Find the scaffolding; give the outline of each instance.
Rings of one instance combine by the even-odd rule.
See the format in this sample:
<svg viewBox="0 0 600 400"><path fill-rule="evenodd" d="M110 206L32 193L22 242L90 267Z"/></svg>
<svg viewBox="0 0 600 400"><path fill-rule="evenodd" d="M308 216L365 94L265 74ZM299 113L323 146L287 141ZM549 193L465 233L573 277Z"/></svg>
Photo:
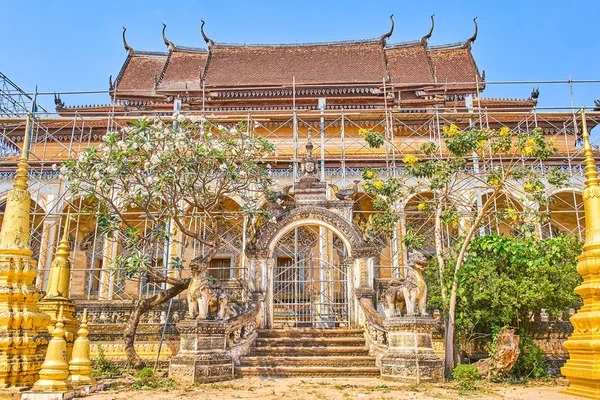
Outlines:
<svg viewBox="0 0 600 400"><path fill-rule="evenodd" d="M451 124L472 127L498 129L505 126L513 130L527 131L538 127L558 143L559 154L536 167L543 173L553 166L570 175L569 187L551 194L554 200L547 208L552 218L540 227L541 237L551 237L561 232L583 237L585 233L583 214L583 154L578 142L579 125L572 102L568 107L520 109L487 109L475 106L469 109L441 108L422 110L394 109L390 108L362 110L357 109L277 110L256 110L232 112L204 111L205 119L216 126L230 127L244 120L252 130L275 144L276 154L270 162L271 173L278 188L291 186L293 191L309 129L313 132L314 152L321 160L320 178L331 186L330 195L334 198L333 188L348 188L360 183L364 166L378 167L382 177L399 177L405 175L403 155L419 152L422 141L442 142L442 127ZM37 285L45 289L50 264L58 244L58 233L68 211L77 216L70 226L72 273L71 297L83 299L130 300L151 295L162 288L146 283L142 277L134 282L126 279L121 271L108 269L105 263L118 253L119 243L99 236L93 214L86 205L86 199L73 197L61 181L56 167L66 158L74 158L86 148L100 141L106 132L120 130L141 116L169 121L172 113L151 111L134 114L117 112L113 101L112 110L100 115L82 109L63 117L38 109L34 114L30 153L30 189L32 196L32 245L39 269ZM340 267L347 255L342 244L334 235L312 226L295 229L279 243L274 262L282 295L301 300L305 295L301 287L340 281ZM243 278L247 276L246 233L250 221L239 213L240 204L231 198L226 226L221 229L224 244L209 269L210 274L243 296ZM15 160L23 141L26 111L32 98L0 74L6 88L1 98L0 139L12 152L5 152L0 171L0 202L13 183ZM398 265L406 265L406 251L400 243L408 228L431 237L434 224L416 206L430 195L423 191L405 201L401 223L394 238L375 238L384 249L376 261L379 276L390 276ZM177 254L188 260L198 251L199 243L186 239L175 249L165 245L164 251L152 254L152 263L166 266L170 256ZM374 212L370 197L360 191L353 211L356 224L364 223ZM385 145L378 149L370 148L358 131L362 128L383 133ZM497 216L492 216L483 223L482 233L506 232L506 223ZM210 236L210 225L191 210L188 223L197 231ZM313 268L317 264L330 266L331 277L306 274L306 268ZM319 295L334 303L338 296L334 284L319 289ZM494 205L499 209L504 201L518 206L520 199L512 193L507 193ZM290 307L302 307L299 303L280 303L281 323L286 324L285 316ZM142 230L149 228L147 219L131 211L131 216ZM586 115L594 125L600 124L600 113L592 111ZM449 241L455 233L447 229L443 239Z"/></svg>

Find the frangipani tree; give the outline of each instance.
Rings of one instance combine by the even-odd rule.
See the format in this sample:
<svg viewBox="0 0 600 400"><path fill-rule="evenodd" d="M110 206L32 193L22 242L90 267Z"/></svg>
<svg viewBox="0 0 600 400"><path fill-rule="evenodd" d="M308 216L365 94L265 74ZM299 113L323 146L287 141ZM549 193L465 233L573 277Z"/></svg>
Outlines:
<svg viewBox="0 0 600 400"><path fill-rule="evenodd" d="M263 160L275 150L271 143L255 134L246 124L241 123L231 128L213 125L202 118L176 114L173 121L142 119L119 132L108 132L99 146L86 148L77 159L66 161L61 169L61 175L74 195L87 197L94 203L99 233L121 243L120 254L109 268L123 270L127 279L144 279L150 283L162 285L163 289L148 298L138 300L134 312L127 324L124 336L128 359L135 368L143 368L144 363L134 350L135 332L141 316L155 307L176 296L187 288L190 278L181 278L175 271L182 269L188 261L208 263L221 247L220 229L223 225L225 198L241 197L242 203L239 213L253 221L265 211L260 206L261 198L270 192L271 180ZM195 260L184 260L175 256L168 261L168 268L153 263L151 254L161 250L167 242L176 242L175 231L180 233L181 241L191 240L200 244L201 252L195 255ZM191 213L201 216L211 231L210 235L205 234L193 224L188 224ZM134 210L148 222L145 230L128 218L128 210Z"/></svg>
<svg viewBox="0 0 600 400"><path fill-rule="evenodd" d="M463 130L453 124L444 127L441 142L425 141L415 153L405 155L402 161L406 164L406 174L399 178L379 179L377 170L365 169L363 173L364 190L378 198L374 205L381 213L372 218L368 227L372 234L385 233L389 238L395 224L400 220L399 205L415 194L424 191L432 193L430 200L419 202L417 212L422 213L434 221L434 232L439 282L443 301L446 306L446 370L449 374L454 366L455 318L459 272L463 266L468 246L486 218L495 218L512 225L527 236L535 233L538 223L547 217L537 210L548 204L552 187L562 187L568 178L554 167L542 172L539 167L540 162L556 152L553 139L547 139L539 128L528 131L511 131L507 126L497 130L469 128ZM514 208L509 202L506 207L497 207L497 200L508 194L518 195L523 206ZM451 259L455 261L450 283L445 280L445 254L453 251ZM404 240L408 248L416 242L416 236L409 231ZM450 237L444 237L444 230L456 232Z"/></svg>

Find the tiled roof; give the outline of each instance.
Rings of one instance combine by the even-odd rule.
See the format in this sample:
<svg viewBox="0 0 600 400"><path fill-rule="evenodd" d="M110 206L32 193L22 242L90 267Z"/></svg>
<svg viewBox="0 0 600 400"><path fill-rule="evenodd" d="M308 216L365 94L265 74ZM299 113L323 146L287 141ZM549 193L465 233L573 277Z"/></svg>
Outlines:
<svg viewBox="0 0 600 400"><path fill-rule="evenodd" d="M117 87L117 91L130 96L151 96L154 94L155 82L160 76L167 59L167 54L161 53L135 53L128 57L120 73L117 78L115 85Z"/></svg>
<svg viewBox="0 0 600 400"><path fill-rule="evenodd" d="M294 76L298 85L323 84L373 83L382 82L386 75L383 48L375 41L368 42L320 44L312 45L252 46L225 46L217 44L212 48L206 78L206 87L240 87L283 85L291 85Z"/></svg>
<svg viewBox="0 0 600 400"><path fill-rule="evenodd" d="M117 79L117 97L122 99L140 97L156 97L158 92L200 91L203 76L207 88L256 88L274 86L291 86L294 76L298 85L335 85L372 84L379 85L388 75L391 83L399 87L419 83L469 82L464 85L450 85L448 89L472 89L479 73L468 45L427 47L420 41L394 44L383 47L377 39L363 41L289 45L227 45L216 43L209 50L178 47L168 55L161 53L135 52L128 57Z"/></svg>
<svg viewBox="0 0 600 400"><path fill-rule="evenodd" d="M477 77L480 83L482 80L473 58L469 47L465 46L445 48L441 47L427 50L431 61L431 65L437 82L441 83L446 82L475 82ZM448 89L457 89L464 85L451 85Z"/></svg>
<svg viewBox="0 0 600 400"><path fill-rule="evenodd" d="M157 90L170 91L168 90L181 91L187 90L192 91L196 91L201 89L200 81L205 68L206 62L208 58L208 52L191 51L181 50L177 49L171 53L165 66L164 71Z"/></svg>
<svg viewBox="0 0 600 400"><path fill-rule="evenodd" d="M407 85L417 83L429 83L433 82L433 77L426 48L419 43L411 46L397 47L392 47L385 50L387 58L387 64L391 80L394 85Z"/></svg>

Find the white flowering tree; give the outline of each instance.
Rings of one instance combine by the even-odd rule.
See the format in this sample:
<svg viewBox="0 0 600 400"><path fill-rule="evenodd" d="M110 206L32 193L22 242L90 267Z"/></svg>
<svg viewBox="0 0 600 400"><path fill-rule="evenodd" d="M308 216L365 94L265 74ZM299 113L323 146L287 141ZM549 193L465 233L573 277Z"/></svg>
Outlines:
<svg viewBox="0 0 600 400"><path fill-rule="evenodd" d="M134 350L135 332L142 315L179 294L187 288L190 278L182 278L175 272L191 261L209 262L221 246L220 228L225 217L224 210L224 199L235 197L243 199L239 216L251 215L254 220L261 214L260 199L269 192L271 184L269 173L263 161L275 150L271 143L255 134L244 122L232 128L213 125L198 117L188 118L178 113L172 121L142 119L119 132L110 132L105 135L101 145L85 149L77 159L67 160L61 168L61 175L73 193L89 199L97 219L98 233L114 239L118 237L119 255L108 268L124 270L126 279L143 280L163 288L154 295L138 300L124 333L127 356L132 366L139 369L144 367L144 363ZM195 241L203 251L195 255L196 260L186 260L176 257L170 259L167 267L152 262L152 254L163 250L166 241L175 242L174 227L180 232L182 241ZM196 224L189 223L191 213L202 218L211 231L210 235L203 234ZM132 209L146 221L145 229L128 217Z"/></svg>
<svg viewBox="0 0 600 400"><path fill-rule="evenodd" d="M483 129L460 129L454 124L443 127L443 144L426 140L415 154L406 154L402 160L406 165L406 174L401 178L379 178L377 170L368 168L363 171L364 191L374 196L374 207L379 213L373 215L367 226L370 235L384 234L389 237L400 218L397 205L420 192L429 192L431 197L421 199L415 211L423 214L423 219L434 222L434 236L440 297L446 320L445 350L446 372L451 374L455 359L455 317L458 291L464 292L466 288L459 288L459 272L463 266L469 245L486 220L494 220L526 235L534 234L539 222L548 217L542 210L549 204L551 188L563 186L568 178L554 167L542 172L539 168L540 162L556 152L554 139L548 139L539 128L528 131L511 131L507 126L497 130ZM404 238L405 247L419 250L424 239L410 230ZM517 194L523 204L519 206L510 201L508 194Z"/></svg>

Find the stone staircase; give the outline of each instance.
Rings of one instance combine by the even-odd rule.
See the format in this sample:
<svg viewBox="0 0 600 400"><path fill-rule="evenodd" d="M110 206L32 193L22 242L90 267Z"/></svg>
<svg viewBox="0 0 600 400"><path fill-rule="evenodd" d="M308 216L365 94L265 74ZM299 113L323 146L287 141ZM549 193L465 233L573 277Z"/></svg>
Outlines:
<svg viewBox="0 0 600 400"><path fill-rule="evenodd" d="M236 374L243 377L254 376L284 377L305 376L318 377L322 376L333 377L342 377L351 376L370 377L379 376L380 370L375 364L375 358L369 356L362 329L287 329L283 330L259 330L255 343L249 354L241 358L240 366L236 367Z"/></svg>

